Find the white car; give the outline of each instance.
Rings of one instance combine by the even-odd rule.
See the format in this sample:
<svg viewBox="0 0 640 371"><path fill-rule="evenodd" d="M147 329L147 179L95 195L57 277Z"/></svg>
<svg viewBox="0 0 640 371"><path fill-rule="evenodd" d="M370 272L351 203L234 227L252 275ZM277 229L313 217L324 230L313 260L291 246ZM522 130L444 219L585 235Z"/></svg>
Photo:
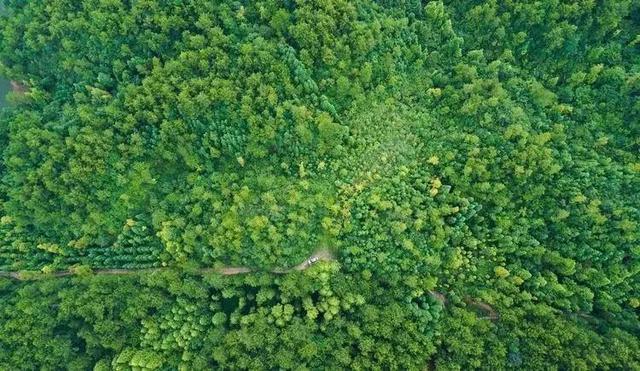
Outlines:
<svg viewBox="0 0 640 371"><path fill-rule="evenodd" d="M319 258L317 257L312 257L307 260L307 265L311 265L319 261Z"/></svg>

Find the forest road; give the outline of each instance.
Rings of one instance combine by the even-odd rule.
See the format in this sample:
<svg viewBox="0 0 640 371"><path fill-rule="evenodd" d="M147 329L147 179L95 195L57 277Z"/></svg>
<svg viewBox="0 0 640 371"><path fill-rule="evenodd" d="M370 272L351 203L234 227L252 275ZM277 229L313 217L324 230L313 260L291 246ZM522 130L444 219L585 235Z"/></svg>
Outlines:
<svg viewBox="0 0 640 371"><path fill-rule="evenodd" d="M312 255L299 264L289 268L279 269L274 269L267 272L278 274L285 274L294 271L302 271L307 269L316 263L322 261L335 261L336 259L330 250L326 248L322 248L313 252ZM216 272L222 275L229 276L261 271L247 267L239 266L237 267L205 268L199 268L198 273L204 274ZM91 273L95 275L129 275L142 272L152 272L165 270L170 268L125 269L107 269L95 270ZM466 297L465 302L469 305L479 309L487 314L481 319L487 319L493 321L497 320L499 317L498 313L488 304ZM0 277L6 277L21 281L33 279L28 276L24 276L19 272L0 271ZM443 307L447 305L447 300L445 295L437 291L429 290L429 294L436 300L442 303ZM68 270L50 273L48 277L58 277L71 276L77 274Z"/></svg>
<svg viewBox="0 0 640 371"><path fill-rule="evenodd" d="M319 261L335 261L336 259L329 249L323 248L313 252L311 256L299 264L290 268L278 269L274 269L268 272L279 274L284 274L293 271L303 271ZM104 269L94 270L92 274L99 275L125 275L134 274L140 272L150 272L159 271L171 268L145 268L143 269ZM222 267L220 268L203 268L199 269L199 273L205 273L216 272L225 275L233 275L250 273L260 271L247 267ZM0 277L6 277L18 280L28 280L19 272L0 271ZM50 273L49 276L54 277L61 277L74 275L74 272L68 270Z"/></svg>
<svg viewBox="0 0 640 371"><path fill-rule="evenodd" d="M315 251L309 257L299 264L293 267L284 269L274 269L269 272L279 274L284 274L293 271L300 271L304 270L308 268L314 264L320 261L334 261L335 258L329 249L323 248ZM223 275L233 275L247 273L254 271L247 267L224 267L217 270L216 271Z"/></svg>

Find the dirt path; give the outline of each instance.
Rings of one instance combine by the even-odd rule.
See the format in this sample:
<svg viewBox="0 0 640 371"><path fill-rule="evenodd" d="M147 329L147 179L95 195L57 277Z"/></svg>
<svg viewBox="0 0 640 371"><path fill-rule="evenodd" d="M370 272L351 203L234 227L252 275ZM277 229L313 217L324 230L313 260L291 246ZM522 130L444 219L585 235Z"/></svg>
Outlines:
<svg viewBox="0 0 640 371"><path fill-rule="evenodd" d="M24 85L16 81L12 80L11 79L10 83L13 92L20 94L24 94L24 93L28 92L28 88Z"/></svg>
<svg viewBox="0 0 640 371"><path fill-rule="evenodd" d="M293 271L301 271L320 261L333 261L336 259L329 250L324 248L315 251L311 256L301 263L293 267L284 269L272 269L270 273L283 274ZM91 274L98 275L128 275L143 272L150 272L159 271L171 268L145 268L141 269L101 269L93 270ZM233 275L250 273L256 271L248 267L223 267L218 269L210 268L201 268L198 273L207 273L216 272L225 275ZM38 272L14 272L0 271L0 277L6 277L21 281L25 280L29 280L29 273L41 274ZM54 272L46 275L52 277L63 277L78 274L75 272L69 270Z"/></svg>
<svg viewBox="0 0 640 371"><path fill-rule="evenodd" d="M462 300L468 305L479 310L481 312L486 314L482 317L479 318L496 322L499 318L499 313L490 305L481 301L474 299L470 297L466 297ZM430 290L429 293L432 298L440 302L443 306L447 305L448 301L445 295L441 293L436 291Z"/></svg>
<svg viewBox="0 0 640 371"><path fill-rule="evenodd" d="M488 304L474 299L467 296L464 300L467 304L478 309L486 315L479 319L485 319L495 321L499 319L499 315L493 307Z"/></svg>
<svg viewBox="0 0 640 371"><path fill-rule="evenodd" d="M288 270L295 270L299 271L304 270L308 268L312 265L319 261L332 261L336 259L328 249L321 249L315 251L308 259Z"/></svg>
<svg viewBox="0 0 640 371"><path fill-rule="evenodd" d="M251 269L247 267L225 267L218 269L217 272L223 275L232 275L248 273L252 272L252 269Z"/></svg>
<svg viewBox="0 0 640 371"><path fill-rule="evenodd" d="M336 259L329 249L323 248L317 250L310 256L298 265L284 269L274 269L268 272L276 274L285 274L294 271L302 271L321 261L335 261ZM93 275L130 275L143 272L155 272L172 268L168 267L166 268L121 269L99 269L91 271ZM201 274L211 273L215 272L227 276L250 273L259 271L250 268L242 266L238 267L202 268L197 271ZM463 300L469 305L478 309L487 314L482 319L493 321L499 320L499 315L489 304L467 297ZM0 277L5 277L14 279L20 281L25 281L40 277L41 272L14 272L0 271ZM439 292L430 290L429 294L444 306L446 306L448 301L445 295ZM50 273L45 276L52 277L62 277L75 275L79 273L69 270Z"/></svg>

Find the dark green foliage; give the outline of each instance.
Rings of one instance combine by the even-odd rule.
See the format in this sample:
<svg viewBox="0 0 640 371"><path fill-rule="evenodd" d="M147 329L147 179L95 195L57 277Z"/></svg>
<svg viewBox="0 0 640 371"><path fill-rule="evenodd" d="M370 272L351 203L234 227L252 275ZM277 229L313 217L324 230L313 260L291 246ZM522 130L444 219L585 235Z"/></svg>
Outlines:
<svg viewBox="0 0 640 371"><path fill-rule="evenodd" d="M118 369L134 366L150 368L234 368L267 369L277 365L284 367L331 368L384 366L398 368L417 368L433 351L433 325L440 315L442 306L429 297L415 297L416 302L406 302L393 295L382 295L385 289L374 281L365 284L336 272L337 266L328 265L274 280L268 276L206 281L169 272L151 274L145 277L109 278L100 277L64 279L19 285L6 283L2 293L14 293L0 308L1 329L0 346L12 350L0 353L0 366L31 365L49 369L64 367L86 369L95 364ZM38 325L37 333L28 329ZM48 311L57 308L53 317Z"/></svg>
<svg viewBox="0 0 640 371"><path fill-rule="evenodd" d="M239 1L6 0L0 20L0 73L29 88L12 96L10 107L0 110L0 272L72 271L77 277L41 279L33 272L12 277L34 280L14 282L0 277L0 369L404 369L640 369L640 13L639 1L415 1L411 0ZM302 272L285 272L318 251L331 250L336 262L317 262ZM90 269L157 269L126 276L91 275ZM248 275L224 276L214 272L223 266L254 270Z"/></svg>

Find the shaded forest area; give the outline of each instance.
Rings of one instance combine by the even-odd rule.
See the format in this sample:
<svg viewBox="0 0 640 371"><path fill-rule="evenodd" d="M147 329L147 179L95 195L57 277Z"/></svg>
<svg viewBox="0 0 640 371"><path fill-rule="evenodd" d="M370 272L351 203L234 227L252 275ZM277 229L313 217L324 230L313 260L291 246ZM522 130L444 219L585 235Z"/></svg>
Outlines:
<svg viewBox="0 0 640 371"><path fill-rule="evenodd" d="M511 369L640 369L640 4L639 0L439 1L393 0L264 0L250 1L158 0L5 0L0 21L0 75L24 87L0 113L0 271L19 273L23 281L0 276L0 369L53 370L356 369L424 370ZM284 274L272 273L303 262L323 247L336 256ZM246 267L251 273L224 277L222 267ZM126 275L98 275L91 271L142 270ZM74 275L54 278L55 271Z"/></svg>

